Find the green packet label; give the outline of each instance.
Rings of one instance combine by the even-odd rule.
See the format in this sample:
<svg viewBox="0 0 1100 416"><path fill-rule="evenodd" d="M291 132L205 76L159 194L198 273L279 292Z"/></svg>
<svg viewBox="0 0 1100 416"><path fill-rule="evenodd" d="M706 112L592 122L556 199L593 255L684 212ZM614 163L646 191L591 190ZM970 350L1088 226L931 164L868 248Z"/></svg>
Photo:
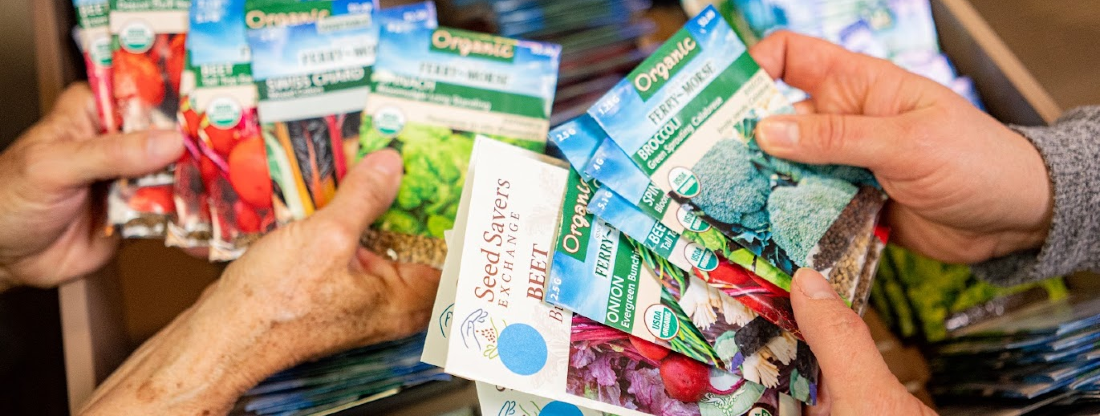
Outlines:
<svg viewBox="0 0 1100 416"><path fill-rule="evenodd" d="M109 13L110 9L108 0L73 0L73 2L78 24L81 29L88 29L102 27L107 27L109 20Z"/></svg>
<svg viewBox="0 0 1100 416"><path fill-rule="evenodd" d="M473 143L476 137L490 138L539 152L545 148L561 50L557 45L508 38L447 28L437 28L396 23L381 25L378 59L371 81L371 92L366 104L360 137L359 157L390 146L403 154L406 174L394 205L374 226L374 231L382 233L378 239L367 239L367 246L401 260L438 265L443 261L441 250L425 248L438 246L444 230L452 228ZM428 258L410 256L413 251L434 251Z"/></svg>
<svg viewBox="0 0 1100 416"><path fill-rule="evenodd" d="M192 0L109 0L109 8L111 12L151 12L174 11L180 11L185 12L189 11Z"/></svg>
<svg viewBox="0 0 1100 416"><path fill-rule="evenodd" d="M246 86L252 89L251 58L245 25L241 24L244 20L246 0L193 0L188 31L186 69L194 78L195 88L209 88L239 86Z"/></svg>

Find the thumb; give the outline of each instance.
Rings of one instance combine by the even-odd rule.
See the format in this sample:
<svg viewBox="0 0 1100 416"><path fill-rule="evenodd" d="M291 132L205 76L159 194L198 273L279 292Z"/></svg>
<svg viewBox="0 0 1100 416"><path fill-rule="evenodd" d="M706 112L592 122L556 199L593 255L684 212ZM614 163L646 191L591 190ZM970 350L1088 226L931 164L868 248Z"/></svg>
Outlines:
<svg viewBox="0 0 1100 416"><path fill-rule="evenodd" d="M90 140L57 142L42 151L43 160L37 162L45 164L36 167L50 185L61 187L76 187L88 185L96 181L114 179L122 177L135 177L155 172L164 168L179 158L183 151L183 140L179 133L168 131L150 131L102 136Z"/></svg>
<svg viewBox="0 0 1100 416"><path fill-rule="evenodd" d="M904 389L887 367L870 335L869 330L860 317L844 303L820 273L807 268L801 268L796 272L791 293L791 301L796 320L807 343L816 357L824 378L828 380L829 396L834 403L847 400L858 401L871 398L885 386L895 385Z"/></svg>
<svg viewBox="0 0 1100 416"><path fill-rule="evenodd" d="M358 163L344 177L334 198L320 211L315 216L326 217L330 221L338 223L357 234L363 231L390 207L396 197L403 174L403 163L399 154L390 148L369 154Z"/></svg>
<svg viewBox="0 0 1100 416"><path fill-rule="evenodd" d="M757 127L757 141L766 152L777 157L810 164L840 164L856 166L877 170L888 166L902 154L902 149L897 146L904 133L898 118L829 114L809 114L766 117Z"/></svg>

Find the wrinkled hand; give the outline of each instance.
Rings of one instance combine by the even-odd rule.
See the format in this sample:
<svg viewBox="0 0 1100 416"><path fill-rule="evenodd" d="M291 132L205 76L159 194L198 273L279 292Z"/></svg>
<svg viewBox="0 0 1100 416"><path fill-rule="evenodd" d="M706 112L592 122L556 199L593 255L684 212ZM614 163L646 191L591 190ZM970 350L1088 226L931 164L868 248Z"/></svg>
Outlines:
<svg viewBox="0 0 1100 416"><path fill-rule="evenodd" d="M1048 233L1053 203L1048 173L1038 152L1026 139L982 112L954 92L930 80L908 72L888 62L847 51L824 41L780 31L754 46L749 52L769 74L809 93L811 99L797 105L800 115L770 117L759 124L757 137L764 151L779 157L814 164L838 163L870 168L892 200L887 216L892 240L938 260L957 263L972 263L1041 245Z"/></svg>
<svg viewBox="0 0 1100 416"><path fill-rule="evenodd" d="M105 217L102 198L93 196L92 185L98 181L137 176L158 171L177 159L183 151L182 137L173 132L148 132L125 134L99 135L99 125L92 94L86 84L76 84L64 92L52 112L27 131L0 156L0 226L0 287L21 284L49 287L97 270L113 256L118 244L118 238L105 236L102 221Z"/></svg>
<svg viewBox="0 0 1100 416"><path fill-rule="evenodd" d="M427 325L441 272L428 266L393 263L358 246L359 235L392 204L401 181L402 161L398 153L388 150L371 154L348 172L332 202L309 218L278 229L252 245L244 256L229 266L219 280L209 287L199 301L134 353L98 391L82 414L218 414L227 412L239 395L267 376L295 364L355 347L401 338L419 332Z"/></svg>
<svg viewBox="0 0 1100 416"><path fill-rule="evenodd" d="M890 371L877 349L868 329L859 316L842 301L828 282L817 272L807 268L797 270L792 284L791 299L795 317L806 341L816 357L822 372L822 381L816 406L809 408L808 415L935 415L933 411L908 392Z"/></svg>

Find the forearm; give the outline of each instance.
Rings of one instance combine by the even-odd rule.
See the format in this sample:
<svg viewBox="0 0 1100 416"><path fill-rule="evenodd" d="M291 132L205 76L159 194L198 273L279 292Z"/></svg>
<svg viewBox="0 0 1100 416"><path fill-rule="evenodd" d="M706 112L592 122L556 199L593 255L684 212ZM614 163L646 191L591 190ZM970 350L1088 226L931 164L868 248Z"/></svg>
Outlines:
<svg viewBox="0 0 1100 416"><path fill-rule="evenodd" d="M1085 270L1100 271L1100 182L1100 107L1087 107L1073 110L1051 127L1015 127L1015 129L1028 138L1040 152L1049 173L1053 192L1053 215L1048 235L1040 248L995 259L974 266L975 273L981 278L1003 285L1013 285Z"/></svg>
<svg viewBox="0 0 1100 416"><path fill-rule="evenodd" d="M256 341L265 338L264 328L249 326L239 319L240 315L218 310L218 294L214 293L180 316L167 327L145 343L107 380L99 387L80 414L89 415L146 414L171 415L224 414L229 411L239 396L259 381L287 365L279 354L267 354L270 350L257 346Z"/></svg>

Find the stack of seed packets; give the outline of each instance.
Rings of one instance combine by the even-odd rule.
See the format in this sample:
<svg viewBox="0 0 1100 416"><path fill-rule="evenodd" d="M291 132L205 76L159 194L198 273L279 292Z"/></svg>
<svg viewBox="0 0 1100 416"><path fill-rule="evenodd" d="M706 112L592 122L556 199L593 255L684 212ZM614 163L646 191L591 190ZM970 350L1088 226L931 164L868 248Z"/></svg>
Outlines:
<svg viewBox="0 0 1100 416"><path fill-rule="evenodd" d="M714 368L639 337L545 302L555 248L555 237L571 172L559 162L494 140L480 139L475 145L440 287L423 357L425 362L441 365L448 373L587 409L623 415L640 414L743 414L753 411L775 414L798 414L801 405L789 395L745 379L739 372ZM672 338L679 332L692 330L669 322L676 317L662 309L654 314ZM747 332L740 335L751 340L760 336ZM796 383L808 390L805 380ZM736 350L734 341L725 347Z"/></svg>
<svg viewBox="0 0 1100 416"><path fill-rule="evenodd" d="M385 148L398 149L404 160L406 173L393 207L382 216L364 237L365 245L397 261L421 263L439 267L445 258L446 249L441 233L453 227L468 161L475 138L486 137L541 152L545 147L561 49L555 44L514 39L454 29L406 23L381 24L378 61L371 79L371 93L366 103L360 138L359 156Z"/></svg>
<svg viewBox="0 0 1100 416"><path fill-rule="evenodd" d="M283 371L270 377L251 389L239 398L231 413L237 415L298 415L327 414L333 411L355 405L363 404L391 396L406 388L437 380L449 380L450 376L443 374L435 367L420 362L419 355L423 348L424 338L422 334L407 339L356 349L297 366Z"/></svg>
<svg viewBox="0 0 1100 416"><path fill-rule="evenodd" d="M934 345L930 363L935 377L930 389L939 401L959 410L956 414L970 414L968 405L984 402L979 399L990 398L1012 409L1051 403L1050 398L1093 394L1100 379L1100 309L1100 298L1072 297L1064 301L1042 303L977 324L960 331L947 340Z"/></svg>

